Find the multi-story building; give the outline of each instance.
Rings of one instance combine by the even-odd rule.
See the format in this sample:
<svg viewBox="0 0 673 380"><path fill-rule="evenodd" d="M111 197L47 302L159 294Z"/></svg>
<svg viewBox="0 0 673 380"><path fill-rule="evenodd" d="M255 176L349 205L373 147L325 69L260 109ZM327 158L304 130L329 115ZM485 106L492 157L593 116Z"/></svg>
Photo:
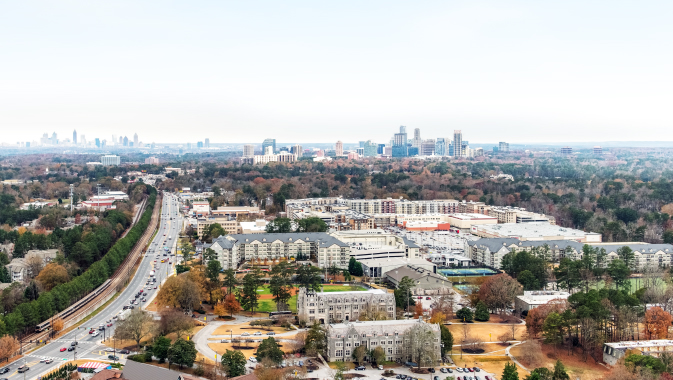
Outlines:
<svg viewBox="0 0 673 380"><path fill-rule="evenodd" d="M337 157L343 156L343 145L342 141L337 141L335 147L335 153Z"/></svg>
<svg viewBox="0 0 673 380"><path fill-rule="evenodd" d="M309 256L316 260L320 268L335 266L342 269L347 269L350 256L350 246L327 233L311 233L237 234L226 235L214 240L211 248L218 253L218 259L224 268L236 267L243 261L275 260L295 258L299 255L304 256Z"/></svg>
<svg viewBox="0 0 673 380"><path fill-rule="evenodd" d="M133 145L134 147L138 147L139 141L138 135L136 132L134 135L133 141Z"/></svg>
<svg viewBox="0 0 673 380"><path fill-rule="evenodd" d="M240 227L238 222L235 218L225 217L220 217L209 216L205 217L201 217L197 218L197 233L199 237L203 236L203 231L211 225L216 223L221 225L224 230L229 234L237 234L241 232Z"/></svg>
<svg viewBox="0 0 673 380"><path fill-rule="evenodd" d="M149 158L145 159L145 164L159 165L159 159L155 157L147 157Z"/></svg>
<svg viewBox="0 0 673 380"><path fill-rule="evenodd" d="M406 127L402 126L400 128L400 132L395 134L394 135L392 147L392 157L408 157L407 138Z"/></svg>
<svg viewBox="0 0 673 380"><path fill-rule="evenodd" d="M601 155L603 154L603 150L601 146L594 146L593 149L593 154L597 155Z"/></svg>
<svg viewBox="0 0 673 380"><path fill-rule="evenodd" d="M503 153L509 152L509 143L505 142L499 142L498 151L501 152L505 152Z"/></svg>
<svg viewBox="0 0 673 380"><path fill-rule="evenodd" d="M275 153L276 151L276 139L274 139L268 138L264 140L262 146L262 153L263 151L266 155L266 147L272 147L272 153Z"/></svg>
<svg viewBox="0 0 673 380"><path fill-rule="evenodd" d="M566 146L567 147L563 147L560 149L560 153L565 155L569 155L573 153L573 151L572 147Z"/></svg>
<svg viewBox="0 0 673 380"><path fill-rule="evenodd" d="M487 225L477 225L472 227L471 233L478 236L485 237L516 238L522 240L574 240L579 242L594 243L600 243L603 236L599 233L587 232L580 230L554 225L547 222L529 222L527 223L511 223Z"/></svg>
<svg viewBox="0 0 673 380"><path fill-rule="evenodd" d="M463 144L462 137L462 131L460 130L454 130L453 148L454 148L453 156L456 157L462 157L464 156L462 148Z"/></svg>
<svg viewBox="0 0 673 380"><path fill-rule="evenodd" d="M395 319L395 301L394 294L381 289L371 289L364 291L322 292L316 292L308 291L304 288L300 288L297 297L297 313L299 320L303 320L310 324L317 322L323 324L337 323L343 321L354 321L358 320L359 316L369 308L374 308L378 311L386 313L389 319Z"/></svg>
<svg viewBox="0 0 673 380"><path fill-rule="evenodd" d="M203 141L205 141L204 146L206 148L210 148L210 142L209 138L207 138Z"/></svg>
<svg viewBox="0 0 673 380"><path fill-rule="evenodd" d="M425 156L430 156L435 154L436 143L434 139L426 139L428 140L423 140L420 147L420 155Z"/></svg>
<svg viewBox="0 0 673 380"><path fill-rule="evenodd" d="M76 145L77 145L77 133L75 129L73 132L73 144Z"/></svg>
<svg viewBox="0 0 673 380"><path fill-rule="evenodd" d="M296 155L297 158L301 158L303 155L303 150L301 145L294 145L293 147L292 145L291 152L292 154Z"/></svg>
<svg viewBox="0 0 673 380"><path fill-rule="evenodd" d="M437 138L435 145L435 154L439 156L446 156L448 152L447 151L448 145L450 140L446 138Z"/></svg>
<svg viewBox="0 0 673 380"><path fill-rule="evenodd" d="M409 362L414 360L415 354L413 349L420 339L414 334L431 334L432 336L427 343L431 345L432 351L431 357L438 361L441 357L441 334L439 325L427 323L420 319L412 319L408 320L389 320L340 323L331 324L327 326L327 361L354 361L352 354L356 347L362 345L366 347L368 352L378 347L383 348L387 361ZM367 356L364 360L371 360Z"/></svg>
<svg viewBox="0 0 673 380"><path fill-rule="evenodd" d="M515 311L520 314L524 311L530 311L530 310L546 304L555 300L567 300L571 293L560 291L551 291L545 290L543 291L524 291L524 295L520 295L515 298Z"/></svg>
<svg viewBox="0 0 673 380"><path fill-rule="evenodd" d="M251 144L245 144L243 147L243 157L253 157L254 155L254 146Z"/></svg>
<svg viewBox="0 0 673 380"><path fill-rule="evenodd" d="M414 131L414 135L411 146L419 149L420 151L422 142L420 132L420 128L415 128Z"/></svg>
<svg viewBox="0 0 673 380"><path fill-rule="evenodd" d="M101 157L101 164L105 166L119 166L120 164L120 157L116 155L105 155Z"/></svg>
<svg viewBox="0 0 673 380"><path fill-rule="evenodd" d="M362 150L363 148L363 156L366 157L376 157L377 153L378 145L370 140L369 140L364 143Z"/></svg>

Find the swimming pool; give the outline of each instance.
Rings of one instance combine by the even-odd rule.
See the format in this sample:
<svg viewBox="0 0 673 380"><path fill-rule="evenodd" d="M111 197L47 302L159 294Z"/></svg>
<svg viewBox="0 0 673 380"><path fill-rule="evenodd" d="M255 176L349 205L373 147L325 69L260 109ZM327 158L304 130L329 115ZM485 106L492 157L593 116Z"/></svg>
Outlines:
<svg viewBox="0 0 673 380"><path fill-rule="evenodd" d="M461 276L480 276L493 275L499 273L491 269L485 268L455 268L453 269L437 269L438 273L448 277Z"/></svg>

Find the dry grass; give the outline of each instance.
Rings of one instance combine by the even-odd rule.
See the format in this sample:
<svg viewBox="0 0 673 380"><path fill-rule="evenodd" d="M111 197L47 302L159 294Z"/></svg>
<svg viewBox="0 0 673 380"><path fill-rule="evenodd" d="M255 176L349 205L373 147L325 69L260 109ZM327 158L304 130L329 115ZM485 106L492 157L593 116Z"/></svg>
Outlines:
<svg viewBox="0 0 673 380"><path fill-rule="evenodd" d="M462 360L459 354L454 354L452 358L458 367L477 367L488 372L493 373L499 378L502 373L506 364L513 362L506 356L472 355L463 355ZM523 379L529 373L517 366L520 379Z"/></svg>
<svg viewBox="0 0 673 380"><path fill-rule="evenodd" d="M246 358L254 355L254 353L259 345L259 343L240 343L248 348L238 348L234 349L232 343L209 343L208 346L216 352L218 353L218 355L223 353L227 350L232 350L241 351L246 357ZM290 342L278 342L281 350L286 353L290 353L293 351Z"/></svg>
<svg viewBox="0 0 673 380"><path fill-rule="evenodd" d="M469 323L465 325L472 337L477 338L484 342L489 342L498 341L499 336L504 333L511 333L511 325L507 324L498 325L490 324ZM447 326L453 335L454 339L454 344L461 344L463 337L463 323L455 323ZM524 325L516 325L515 340L521 340L526 331Z"/></svg>
<svg viewBox="0 0 673 380"><path fill-rule="evenodd" d="M542 362L537 364L538 367L545 367L552 369L557 359L563 363L571 379L581 378L583 380L598 380L603 378L609 370L597 363L590 357L584 362L580 354L568 355L568 351L561 348L557 349L556 354L554 354L554 347L547 345L542 345L541 348L542 355L540 355ZM523 355L522 351L526 349L519 346L511 348L510 353L519 360Z"/></svg>
<svg viewBox="0 0 673 380"><path fill-rule="evenodd" d="M284 328L275 326L271 327L254 326L250 326L249 322L245 322L247 323L221 325L214 331L212 335L229 335L232 333L228 330L233 330L233 335L244 333L242 332L247 332L251 334L258 331L262 333L264 337L268 331L272 331L278 333L287 332L288 330Z"/></svg>

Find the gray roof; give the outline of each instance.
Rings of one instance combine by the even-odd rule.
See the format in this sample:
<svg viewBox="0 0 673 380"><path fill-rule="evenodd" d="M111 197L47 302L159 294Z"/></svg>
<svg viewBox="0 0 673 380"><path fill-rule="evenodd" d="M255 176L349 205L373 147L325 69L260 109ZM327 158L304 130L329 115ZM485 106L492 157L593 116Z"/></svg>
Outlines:
<svg viewBox="0 0 673 380"><path fill-rule="evenodd" d="M530 241L524 241L514 238L481 238L475 241L468 241L469 246L475 246L481 249L488 248L490 251L495 252L499 250L503 247L509 248L510 246L515 245L521 247L539 247L547 245L552 249L564 249L568 246L570 246L577 251L580 252L585 244L570 240L552 240Z"/></svg>
<svg viewBox="0 0 673 380"><path fill-rule="evenodd" d="M442 280L443 281L449 281L446 277L436 274L424 268L411 265L406 265L389 271L384 274L398 282L399 282L406 276L413 280L416 280L426 276Z"/></svg>
<svg viewBox="0 0 673 380"><path fill-rule="evenodd" d="M213 239L213 244L212 242L211 246L217 243L221 248L225 249L229 249L233 248L235 241L230 239L226 239L226 234L215 239Z"/></svg>
<svg viewBox="0 0 673 380"><path fill-rule="evenodd" d="M623 244L606 245L602 244L590 244L591 246L600 248L604 248L608 254L612 252L616 252L620 247L627 246L634 251L638 251L642 254L651 253L656 253L657 251L661 251L669 253L673 253L673 245L669 244L657 244L635 243L625 243Z"/></svg>
<svg viewBox="0 0 673 380"><path fill-rule="evenodd" d="M230 240L234 240L240 244L246 244L254 241L258 241L266 243L270 243L276 240L279 240L284 243L291 243L300 240L307 242L317 242L320 246L325 247L333 245L337 245L341 247L349 247L349 245L327 233L321 232L304 232L300 233L285 233L241 234L236 234L226 235L226 238Z"/></svg>
<svg viewBox="0 0 673 380"><path fill-rule="evenodd" d="M410 240L405 237L402 237L403 240L406 245L410 248L420 248L414 241Z"/></svg>
<svg viewBox="0 0 673 380"><path fill-rule="evenodd" d="M334 337L338 334L343 335L347 335L352 328L359 334L363 334L381 336L385 336L385 334L403 333L410 328L419 324L423 324L438 333L440 325L427 323L420 320L411 319L407 320L392 320L370 321L352 321L345 323L329 324L328 335Z"/></svg>
<svg viewBox="0 0 673 380"><path fill-rule="evenodd" d="M131 360L127 360L122 372L122 377L129 380L177 380L182 373L157 366L140 363Z"/></svg>

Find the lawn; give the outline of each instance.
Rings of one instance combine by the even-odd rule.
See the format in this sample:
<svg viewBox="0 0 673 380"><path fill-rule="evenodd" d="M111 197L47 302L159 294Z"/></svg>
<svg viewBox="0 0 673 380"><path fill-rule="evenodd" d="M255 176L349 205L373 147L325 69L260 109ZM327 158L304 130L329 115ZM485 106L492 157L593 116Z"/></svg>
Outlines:
<svg viewBox="0 0 673 380"><path fill-rule="evenodd" d="M323 285L322 288L323 288L323 292L334 292L355 291L364 291L369 290L366 288L361 286L339 285Z"/></svg>
<svg viewBox="0 0 673 380"><path fill-rule="evenodd" d="M276 305L273 299L260 299L259 302L258 307L255 311L264 312L269 312L276 311ZM297 311L297 295L293 295L288 302L289 309L294 313L298 312Z"/></svg>

